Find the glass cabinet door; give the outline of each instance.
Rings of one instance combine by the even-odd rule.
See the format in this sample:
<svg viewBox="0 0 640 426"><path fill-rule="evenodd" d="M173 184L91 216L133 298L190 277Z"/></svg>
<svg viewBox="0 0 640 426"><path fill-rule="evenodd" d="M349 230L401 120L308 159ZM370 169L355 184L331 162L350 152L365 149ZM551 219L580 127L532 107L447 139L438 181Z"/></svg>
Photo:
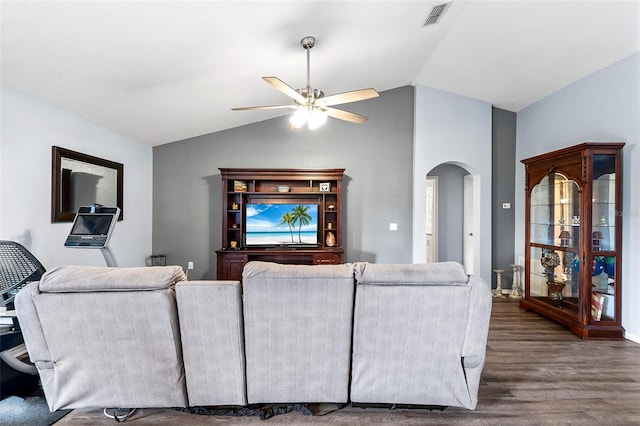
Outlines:
<svg viewBox="0 0 640 426"><path fill-rule="evenodd" d="M579 187L576 182L559 173L551 173L546 176L532 189L530 201L530 258L529 293L531 297L577 316L579 296L579 253L581 228Z"/></svg>
<svg viewBox="0 0 640 426"><path fill-rule="evenodd" d="M591 266L592 301L591 312L591 322L615 321L616 263L616 188L615 155L609 154L594 154L593 159L592 205L591 249L592 253Z"/></svg>

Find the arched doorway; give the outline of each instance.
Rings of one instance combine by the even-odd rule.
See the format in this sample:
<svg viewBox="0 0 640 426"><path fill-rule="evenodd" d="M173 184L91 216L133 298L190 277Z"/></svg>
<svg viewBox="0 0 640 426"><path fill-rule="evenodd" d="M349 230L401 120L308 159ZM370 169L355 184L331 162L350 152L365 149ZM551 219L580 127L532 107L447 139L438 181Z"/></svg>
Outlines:
<svg viewBox="0 0 640 426"><path fill-rule="evenodd" d="M463 263L468 274L472 274L479 269L480 262L479 249L479 234L478 230L479 222L479 177L473 175L465 168L457 164L449 163L444 163L434 167L427 175L426 192L426 214L425 235L427 247L425 263L452 261Z"/></svg>

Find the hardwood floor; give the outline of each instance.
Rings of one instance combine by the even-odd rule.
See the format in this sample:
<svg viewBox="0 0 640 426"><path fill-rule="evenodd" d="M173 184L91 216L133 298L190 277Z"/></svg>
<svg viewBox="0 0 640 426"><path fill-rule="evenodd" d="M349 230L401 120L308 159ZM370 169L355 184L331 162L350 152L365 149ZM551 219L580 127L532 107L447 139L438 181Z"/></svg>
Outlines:
<svg viewBox="0 0 640 426"><path fill-rule="evenodd" d="M431 411L420 409L345 408L323 416L306 416L297 412L276 416L266 421L272 424L330 424L353 425L385 424L420 425L438 424L461 425L640 425L640 345L630 341L587 341L579 339L561 326L537 314L519 310L517 302L494 299L488 343L486 363L480 384L478 405L475 411L449 407L443 411ZM256 417L203 416L184 413L169 409L144 409L137 411L127 424L207 425L258 424L264 422ZM75 410L55 424L59 426L74 425L112 425L114 421L103 416L102 410Z"/></svg>

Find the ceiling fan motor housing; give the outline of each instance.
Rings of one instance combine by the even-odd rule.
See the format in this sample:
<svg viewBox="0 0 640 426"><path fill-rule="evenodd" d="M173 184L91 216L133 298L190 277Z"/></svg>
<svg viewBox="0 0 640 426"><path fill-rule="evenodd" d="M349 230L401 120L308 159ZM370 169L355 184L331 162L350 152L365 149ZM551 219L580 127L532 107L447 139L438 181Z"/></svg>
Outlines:
<svg viewBox="0 0 640 426"><path fill-rule="evenodd" d="M297 89L297 92L301 94L306 100L307 98L307 102L312 102L323 97L324 97L324 92L318 89L308 88L300 88L302 89Z"/></svg>
<svg viewBox="0 0 640 426"><path fill-rule="evenodd" d="M300 42L303 48L307 49L307 50L315 46L315 37L311 36L307 36L303 38L302 38Z"/></svg>

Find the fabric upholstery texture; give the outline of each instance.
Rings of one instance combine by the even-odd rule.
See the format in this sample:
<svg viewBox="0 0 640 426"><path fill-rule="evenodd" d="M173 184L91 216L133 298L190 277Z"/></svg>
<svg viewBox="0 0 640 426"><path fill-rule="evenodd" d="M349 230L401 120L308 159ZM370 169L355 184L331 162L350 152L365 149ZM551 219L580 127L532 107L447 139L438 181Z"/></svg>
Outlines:
<svg viewBox="0 0 640 426"><path fill-rule="evenodd" d="M247 398L249 403L316 402L330 402L343 403L348 401L354 281L352 264L336 265L280 265L262 262L250 262L245 267L243 275L243 296L246 356Z"/></svg>
<svg viewBox="0 0 640 426"><path fill-rule="evenodd" d="M223 405L246 405L244 346L241 287L239 281L184 281L176 285L177 299L189 402L190 406Z"/></svg>
<svg viewBox="0 0 640 426"><path fill-rule="evenodd" d="M39 288L41 292L51 293L68 292L124 291L137 290L151 290L168 288L178 282L186 279L183 270L180 266L171 266L148 268L150 267L112 268L85 266L63 266L54 268L42 275Z"/></svg>
<svg viewBox="0 0 640 426"><path fill-rule="evenodd" d="M177 309L174 288L169 282L180 277L175 267L159 267L165 271L144 268L152 277L143 276L142 268L125 268L115 271L111 268L103 268L104 275L97 268L89 271L85 268L65 267L54 270L39 283L30 284L27 291L18 292L16 307L31 360L38 367L47 401L51 410L94 407L160 407L187 406L187 401ZM45 292L42 287L55 291ZM111 280L117 274L119 278Z"/></svg>
<svg viewBox="0 0 640 426"><path fill-rule="evenodd" d="M467 285L468 277L462 264L455 262L443 262L432 264L378 264L362 262L356 264L355 273L355 278L358 283L365 284L388 285L401 285L405 286L410 285L442 285L446 284L459 285Z"/></svg>
<svg viewBox="0 0 640 426"><path fill-rule="evenodd" d="M461 265L449 262L444 264L410 265L356 264L357 279L354 324L351 401L361 403L377 403L458 406L472 409L476 406L480 374L483 368L491 305L491 292L487 284L478 278L469 280Z"/></svg>

